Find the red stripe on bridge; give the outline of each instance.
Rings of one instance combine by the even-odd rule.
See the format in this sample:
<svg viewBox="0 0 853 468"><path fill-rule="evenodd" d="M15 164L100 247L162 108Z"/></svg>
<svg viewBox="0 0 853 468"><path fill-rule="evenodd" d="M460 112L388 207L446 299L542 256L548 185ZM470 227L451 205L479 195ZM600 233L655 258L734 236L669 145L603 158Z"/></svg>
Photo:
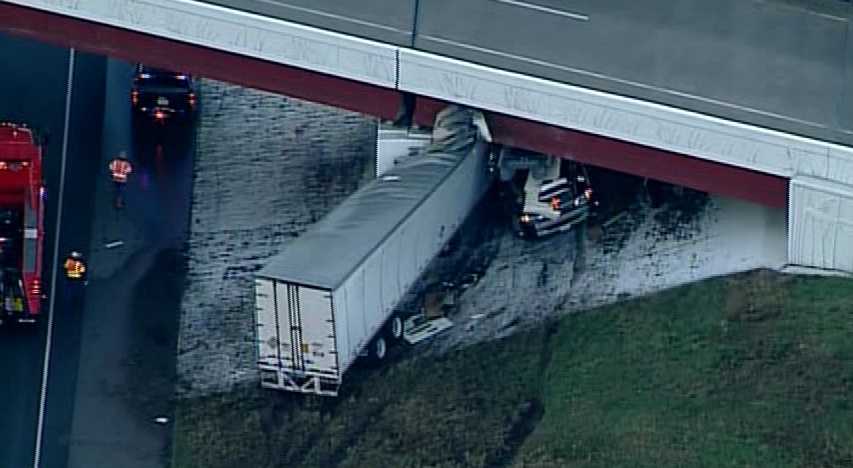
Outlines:
<svg viewBox="0 0 853 468"><path fill-rule="evenodd" d="M737 167L705 160L681 154L537 122L497 113L487 113L487 120L494 139L498 143L571 159L592 165L679 185L714 194L741 199L776 208L787 208L788 179ZM420 125L431 126L434 116L446 103L431 98L417 98L415 120Z"/></svg>
<svg viewBox="0 0 853 468"><path fill-rule="evenodd" d="M354 111L391 119L396 115L401 98L397 91L231 53L176 41L105 25L0 2L0 31L41 41L134 62L140 62L157 67L186 72Z"/></svg>

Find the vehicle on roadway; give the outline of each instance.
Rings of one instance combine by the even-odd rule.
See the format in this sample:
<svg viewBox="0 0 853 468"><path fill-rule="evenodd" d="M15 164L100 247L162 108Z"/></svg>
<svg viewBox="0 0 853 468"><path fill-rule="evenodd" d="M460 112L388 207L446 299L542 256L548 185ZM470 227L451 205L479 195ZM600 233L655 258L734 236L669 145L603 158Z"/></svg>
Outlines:
<svg viewBox="0 0 853 468"><path fill-rule="evenodd" d="M423 151L399 161L370 183L349 197L307 232L296 239L255 275L255 295L258 360L262 387L288 391L333 396L337 395L343 376L360 355L377 362L385 359L388 345L404 337L405 312L396 308L432 260L448 242L487 191L491 182L487 169L486 145L478 136L470 111L452 106L438 114L431 144Z"/></svg>
<svg viewBox="0 0 853 468"><path fill-rule="evenodd" d="M44 187L42 177L42 150L31 129L15 123L0 123L0 322L35 323L41 311L42 291L42 263L43 247Z"/></svg>
<svg viewBox="0 0 853 468"><path fill-rule="evenodd" d="M192 75L155 68L139 64L136 69L131 90L131 102L135 117L144 117L155 123L164 124L168 121L180 120L189 121L194 117L197 105L197 99Z"/></svg>

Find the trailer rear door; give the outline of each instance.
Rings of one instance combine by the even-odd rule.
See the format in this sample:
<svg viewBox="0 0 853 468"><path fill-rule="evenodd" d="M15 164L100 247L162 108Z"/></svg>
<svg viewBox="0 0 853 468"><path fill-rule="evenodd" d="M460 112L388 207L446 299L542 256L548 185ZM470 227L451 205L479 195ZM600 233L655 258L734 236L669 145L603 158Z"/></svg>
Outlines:
<svg viewBox="0 0 853 468"><path fill-rule="evenodd" d="M336 376L338 371L333 308L333 302L329 291L301 286L290 286L290 293L294 300L290 301L291 306L296 308L292 313L294 319L294 342L300 343L297 363L301 364L301 370ZM297 333L301 341L296 341Z"/></svg>
<svg viewBox="0 0 853 468"><path fill-rule="evenodd" d="M294 371L318 374L333 377L338 376L338 365L331 294L325 290L262 278L256 279L256 301L258 356L260 364L273 365Z"/></svg>

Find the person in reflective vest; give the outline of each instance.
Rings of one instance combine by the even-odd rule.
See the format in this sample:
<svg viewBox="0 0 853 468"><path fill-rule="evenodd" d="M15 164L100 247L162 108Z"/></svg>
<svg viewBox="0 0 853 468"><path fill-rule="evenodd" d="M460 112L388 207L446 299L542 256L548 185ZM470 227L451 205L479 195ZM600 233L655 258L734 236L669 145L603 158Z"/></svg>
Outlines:
<svg viewBox="0 0 853 468"><path fill-rule="evenodd" d="M82 256L79 252L73 251L66 260L64 266L66 273L66 277L71 280L85 280L86 271L86 267L83 261Z"/></svg>
<svg viewBox="0 0 853 468"><path fill-rule="evenodd" d="M126 157L126 152L121 152L118 157L112 160L109 165L113 181L120 184L126 183L129 175L132 171L132 165Z"/></svg>
<svg viewBox="0 0 853 468"><path fill-rule="evenodd" d="M112 180L115 186L115 204L118 209L123 205L123 199L122 195L128 179L128 177L132 172L132 166L130 162L126 157L126 153L122 151L119 156L112 160L109 165Z"/></svg>
<svg viewBox="0 0 853 468"><path fill-rule="evenodd" d="M79 252L74 251L69 255L64 264L64 268L66 273L66 280L65 290L66 302L68 307L81 307L83 295L83 290L86 284L87 268L82 256Z"/></svg>

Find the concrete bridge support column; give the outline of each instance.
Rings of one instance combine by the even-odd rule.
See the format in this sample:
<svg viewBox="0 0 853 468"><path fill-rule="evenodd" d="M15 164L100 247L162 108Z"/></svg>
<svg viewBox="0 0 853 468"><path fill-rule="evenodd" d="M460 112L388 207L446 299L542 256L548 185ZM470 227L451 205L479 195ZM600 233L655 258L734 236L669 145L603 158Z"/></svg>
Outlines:
<svg viewBox="0 0 853 468"><path fill-rule="evenodd" d="M788 264L853 273L853 186L839 184L823 179L799 176L791 179L789 191L788 234Z"/></svg>

